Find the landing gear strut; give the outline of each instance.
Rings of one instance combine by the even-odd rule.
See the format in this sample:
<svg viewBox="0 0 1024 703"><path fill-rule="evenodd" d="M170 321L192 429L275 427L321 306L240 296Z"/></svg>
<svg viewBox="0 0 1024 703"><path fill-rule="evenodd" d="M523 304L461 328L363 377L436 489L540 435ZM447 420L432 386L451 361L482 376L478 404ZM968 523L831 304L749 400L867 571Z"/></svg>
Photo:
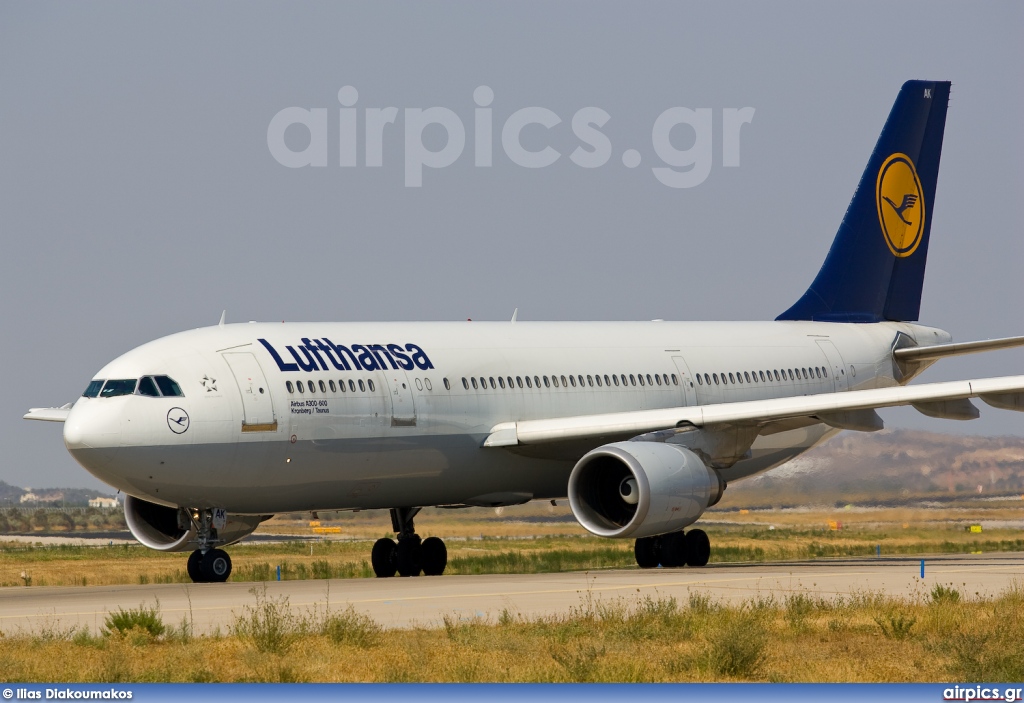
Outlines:
<svg viewBox="0 0 1024 703"><path fill-rule="evenodd" d="M402 577L418 576L421 572L426 576L442 575L447 563L447 551L443 541L435 536L423 540L415 533L414 518L421 508L397 508L390 511L393 529L398 537L397 545L393 539L383 538L376 541L371 551L371 564L376 577L392 577L397 573Z"/></svg>
<svg viewBox="0 0 1024 703"><path fill-rule="evenodd" d="M232 568L230 556L223 550L218 548L212 548L211 544L214 540L215 531L212 525L212 510L204 509L188 516L197 531L199 548L191 553L187 562L187 573L194 583L225 582L230 575Z"/></svg>
<svg viewBox="0 0 1024 703"><path fill-rule="evenodd" d="M666 567L680 567L684 566L701 567L708 563L710 555L710 541L705 532L699 529L693 529L685 533L681 531L664 535L636 539L634 550L637 563L641 568L653 568L659 565Z"/></svg>

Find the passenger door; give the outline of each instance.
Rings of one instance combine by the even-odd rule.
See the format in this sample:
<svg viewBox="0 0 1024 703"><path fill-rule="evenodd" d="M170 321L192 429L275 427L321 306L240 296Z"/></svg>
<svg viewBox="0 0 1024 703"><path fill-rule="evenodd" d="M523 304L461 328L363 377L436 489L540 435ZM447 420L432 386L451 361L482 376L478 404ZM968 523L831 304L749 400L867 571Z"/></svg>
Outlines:
<svg viewBox="0 0 1024 703"><path fill-rule="evenodd" d="M389 395L391 403L391 427L415 427L417 419L413 395L408 378L404 370L398 369L396 370L386 370L382 372L389 390Z"/></svg>
<svg viewBox="0 0 1024 703"><path fill-rule="evenodd" d="M277 431L277 424L269 384L256 358L252 353L242 352L223 353L224 358L232 372L241 395L244 416L242 424L242 432L256 432Z"/></svg>
<svg viewBox="0 0 1024 703"><path fill-rule="evenodd" d="M845 363L839 351L831 341L818 339L817 343L824 354L828 362L835 386L835 391L844 391L848 389L848 379L845 372Z"/></svg>

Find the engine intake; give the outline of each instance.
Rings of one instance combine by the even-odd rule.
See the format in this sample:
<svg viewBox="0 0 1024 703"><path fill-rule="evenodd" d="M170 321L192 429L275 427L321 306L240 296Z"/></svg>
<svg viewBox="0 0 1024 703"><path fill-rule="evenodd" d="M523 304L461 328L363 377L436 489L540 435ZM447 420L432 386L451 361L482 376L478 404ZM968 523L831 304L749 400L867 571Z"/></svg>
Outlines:
<svg viewBox="0 0 1024 703"><path fill-rule="evenodd" d="M595 535L616 538L644 537L675 532L695 522L709 506L718 503L726 485L716 472L705 465L696 454L684 447L668 443L627 441L605 445L586 454L575 466L570 476L568 490L572 512L581 525Z"/></svg>
<svg viewBox="0 0 1024 703"><path fill-rule="evenodd" d="M164 506L127 495L124 504L126 523L133 536L143 545L155 550L169 552L191 551L197 547L197 531L189 518L182 508ZM261 522L271 516L231 514L223 528L215 530L210 542L219 546L225 546L238 541L252 533Z"/></svg>

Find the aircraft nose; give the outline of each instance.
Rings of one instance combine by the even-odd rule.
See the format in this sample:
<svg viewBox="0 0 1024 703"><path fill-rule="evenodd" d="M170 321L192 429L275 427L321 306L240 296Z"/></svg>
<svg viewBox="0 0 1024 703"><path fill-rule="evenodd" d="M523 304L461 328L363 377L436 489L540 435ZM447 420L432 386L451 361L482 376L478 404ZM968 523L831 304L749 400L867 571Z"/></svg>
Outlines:
<svg viewBox="0 0 1024 703"><path fill-rule="evenodd" d="M115 399L81 399L71 410L64 424L64 441L67 448L74 458L87 469L99 468L109 463L115 451L121 444L121 404Z"/></svg>

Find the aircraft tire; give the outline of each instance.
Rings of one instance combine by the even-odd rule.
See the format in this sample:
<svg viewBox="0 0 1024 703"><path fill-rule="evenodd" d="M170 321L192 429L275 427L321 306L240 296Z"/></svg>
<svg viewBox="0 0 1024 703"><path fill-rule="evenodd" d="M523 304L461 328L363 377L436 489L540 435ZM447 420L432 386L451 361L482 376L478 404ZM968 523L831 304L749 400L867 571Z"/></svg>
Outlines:
<svg viewBox="0 0 1024 703"><path fill-rule="evenodd" d="M419 539L414 537L399 540L398 544L395 551L394 561L398 574L403 577L419 576L421 569L421 544Z"/></svg>
<svg viewBox="0 0 1024 703"><path fill-rule="evenodd" d="M659 546L657 537L646 537L644 538L639 538L635 541L634 550L635 558L638 566L645 569L654 568L658 566L661 561L658 548Z"/></svg>
<svg viewBox="0 0 1024 703"><path fill-rule="evenodd" d="M386 578L395 576L396 571L395 558L396 545L394 540L387 538L380 538L374 544L371 553L371 563L375 576L381 578Z"/></svg>
<svg viewBox="0 0 1024 703"><path fill-rule="evenodd" d="M697 529L693 529L686 533L685 537L686 547L686 562L687 566L696 567L702 567L707 565L710 557L710 541L707 535L703 530Z"/></svg>
<svg viewBox="0 0 1024 703"><path fill-rule="evenodd" d="M429 537L424 540L420 546L420 562L424 576L438 576L443 574L447 564L447 550L445 544L440 538L434 537Z"/></svg>
<svg viewBox="0 0 1024 703"><path fill-rule="evenodd" d="M189 576L194 583L201 583L205 582L202 571L201 565L203 555L201 551L197 549L190 554L187 561L187 572Z"/></svg>
<svg viewBox="0 0 1024 703"><path fill-rule="evenodd" d="M202 556L200 569L205 582L225 582L230 575L232 568L230 556L223 550L219 549L212 549Z"/></svg>
<svg viewBox="0 0 1024 703"><path fill-rule="evenodd" d="M662 536L660 540L660 561L662 566L675 568L685 566L687 559L687 545L685 540L684 533L681 531Z"/></svg>

